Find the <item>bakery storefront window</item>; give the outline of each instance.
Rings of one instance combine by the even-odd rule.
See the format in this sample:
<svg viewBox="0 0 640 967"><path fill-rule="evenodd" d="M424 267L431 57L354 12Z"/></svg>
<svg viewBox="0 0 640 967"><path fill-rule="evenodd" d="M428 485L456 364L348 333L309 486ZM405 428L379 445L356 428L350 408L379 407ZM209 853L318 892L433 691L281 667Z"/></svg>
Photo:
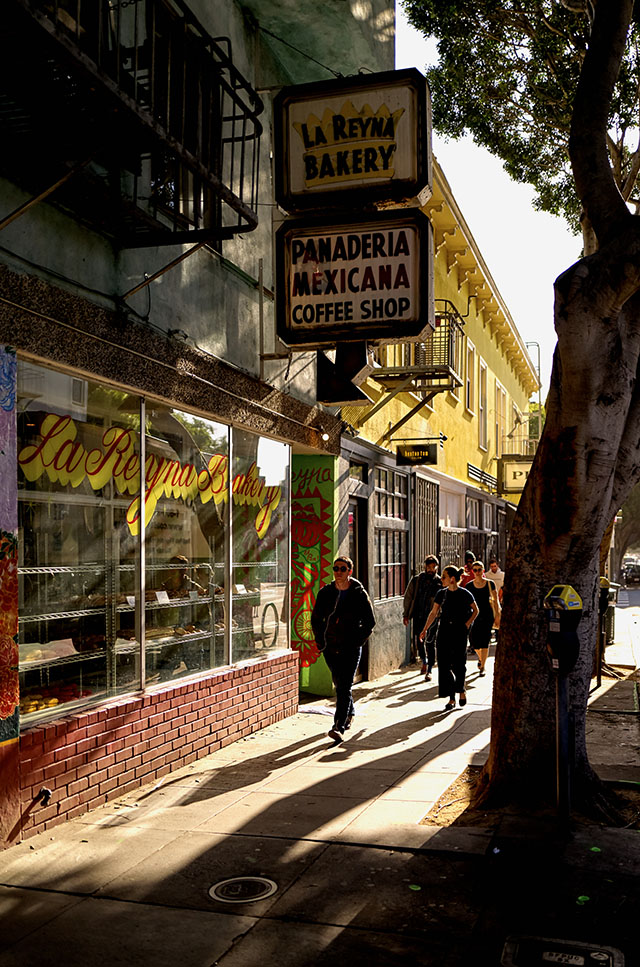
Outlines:
<svg viewBox="0 0 640 967"><path fill-rule="evenodd" d="M289 501L289 446L234 428L232 438L233 466L232 499L232 655L235 661L255 656L271 648L286 646L288 621Z"/></svg>
<svg viewBox="0 0 640 967"><path fill-rule="evenodd" d="M146 458L145 599L145 660L147 685L172 680L225 663L225 532L228 527L228 427L154 402L146 404Z"/></svg>
<svg viewBox="0 0 640 967"><path fill-rule="evenodd" d="M287 644L289 447L119 390L27 362L18 362L19 625L21 718L25 726L54 714L159 683L168 682ZM234 444L232 474L229 470L230 441ZM144 459L144 481L141 485L140 460ZM140 423L144 422L142 455Z"/></svg>
<svg viewBox="0 0 640 967"><path fill-rule="evenodd" d="M127 638L135 639L133 616L137 538L127 524L128 509L139 488L139 459L135 478L135 460L139 429L139 402L123 392L28 363L18 363L19 631L21 715L25 722L40 713L85 704L140 687L140 663Z"/></svg>

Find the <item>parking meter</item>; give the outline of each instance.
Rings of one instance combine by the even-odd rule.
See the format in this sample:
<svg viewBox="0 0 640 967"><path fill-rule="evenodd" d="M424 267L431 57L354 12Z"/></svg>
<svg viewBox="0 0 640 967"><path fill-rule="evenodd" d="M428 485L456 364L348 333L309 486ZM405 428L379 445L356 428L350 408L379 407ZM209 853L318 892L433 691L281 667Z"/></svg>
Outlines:
<svg viewBox="0 0 640 967"><path fill-rule="evenodd" d="M548 622L547 647L550 657L552 668L555 672L563 676L568 675L575 665L579 654L579 640L576 629L582 616L582 600L573 587L569 585L555 585L544 598L544 606L547 612Z"/></svg>

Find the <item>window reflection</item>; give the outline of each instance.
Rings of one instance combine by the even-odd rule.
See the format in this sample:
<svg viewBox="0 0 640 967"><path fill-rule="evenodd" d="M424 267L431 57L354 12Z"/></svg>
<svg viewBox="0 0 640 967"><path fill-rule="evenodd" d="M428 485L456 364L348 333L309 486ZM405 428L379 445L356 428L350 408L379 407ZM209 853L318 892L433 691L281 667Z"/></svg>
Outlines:
<svg viewBox="0 0 640 967"><path fill-rule="evenodd" d="M28 363L18 363L19 619L21 718L26 725L53 714L158 683L166 682L288 645L289 550L289 446L242 430L233 430L233 468L229 469L229 427L153 401L145 404L145 467L141 496L140 397ZM143 498L145 527L141 534Z"/></svg>
<svg viewBox="0 0 640 967"><path fill-rule="evenodd" d="M276 441L257 437L253 434L234 428L232 448L233 456L232 496L233 500L232 541L232 587L231 657L235 662L277 647L286 647L288 643L289 593L289 447Z"/></svg>
<svg viewBox="0 0 640 967"><path fill-rule="evenodd" d="M126 393L28 363L18 364L19 630L21 716L25 719L84 704L139 687L140 671L137 656L119 652L120 622L126 620L127 597L133 594L133 566L137 544L126 523L127 507L136 488L135 466L139 475L138 437L140 404Z"/></svg>
<svg viewBox="0 0 640 967"><path fill-rule="evenodd" d="M147 406L146 444L147 469L145 599L145 644L146 678L148 684L175 679L223 664L225 627L224 594L225 529L227 525L228 428L224 425L154 403Z"/></svg>

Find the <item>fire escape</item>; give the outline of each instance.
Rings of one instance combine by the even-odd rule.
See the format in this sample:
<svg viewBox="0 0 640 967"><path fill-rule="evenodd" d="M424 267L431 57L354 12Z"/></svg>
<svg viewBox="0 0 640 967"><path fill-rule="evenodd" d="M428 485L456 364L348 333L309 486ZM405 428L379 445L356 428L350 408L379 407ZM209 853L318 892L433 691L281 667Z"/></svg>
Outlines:
<svg viewBox="0 0 640 967"><path fill-rule="evenodd" d="M370 377L383 386L385 391L376 404L361 417L356 418L355 425L359 428L378 412L400 393L411 393L418 398L414 406L376 441L379 446L390 440L394 433L430 402L437 393L452 390L462 385L464 319L450 301L435 299L435 329L421 342L401 343L381 347L376 351L377 360Z"/></svg>
<svg viewBox="0 0 640 967"><path fill-rule="evenodd" d="M4 0L0 32L0 134L4 148L0 172L31 195L31 200L0 220L0 228L47 195L84 223L108 235L119 247L154 246L189 242L216 243L256 228L261 100L233 64L229 39L210 37L182 0Z"/></svg>

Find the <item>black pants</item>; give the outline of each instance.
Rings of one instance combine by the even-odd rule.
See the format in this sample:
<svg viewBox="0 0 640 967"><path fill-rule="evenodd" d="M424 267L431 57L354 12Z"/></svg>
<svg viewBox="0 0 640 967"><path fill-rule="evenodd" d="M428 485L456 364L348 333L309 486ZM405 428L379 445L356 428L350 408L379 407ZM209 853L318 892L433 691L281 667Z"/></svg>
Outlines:
<svg viewBox="0 0 640 967"><path fill-rule="evenodd" d="M423 663L426 663L429 669L433 668L436 663L436 638L438 623L437 621L433 623L427 632L424 641L421 641L419 636L426 622L426 618L420 622L414 620L413 629L414 640L418 655Z"/></svg>
<svg viewBox="0 0 640 967"><path fill-rule="evenodd" d="M361 658L362 648L346 645L336 649L326 649L324 653L325 660L331 672L336 691L336 709L334 719L334 726L344 733L347 720L356 713L352 695L352 688L356 672Z"/></svg>
<svg viewBox="0 0 640 967"><path fill-rule="evenodd" d="M455 693L465 692L466 658L467 640L468 630L463 622L444 622L441 619L437 640L439 697L454 697Z"/></svg>

